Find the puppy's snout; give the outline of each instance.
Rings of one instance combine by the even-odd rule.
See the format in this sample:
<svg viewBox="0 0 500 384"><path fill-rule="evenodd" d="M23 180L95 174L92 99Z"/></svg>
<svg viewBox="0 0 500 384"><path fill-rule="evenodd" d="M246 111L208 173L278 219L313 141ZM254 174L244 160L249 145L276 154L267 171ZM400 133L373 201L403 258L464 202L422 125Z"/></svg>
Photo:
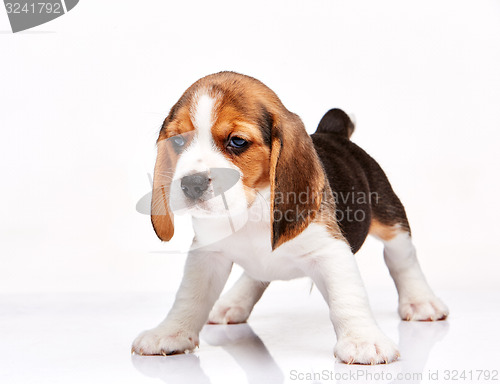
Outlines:
<svg viewBox="0 0 500 384"><path fill-rule="evenodd" d="M184 176L181 180L181 188L186 196L192 199L198 199L208 188L210 181L209 177L207 172L203 172L201 173L197 173L192 175Z"/></svg>

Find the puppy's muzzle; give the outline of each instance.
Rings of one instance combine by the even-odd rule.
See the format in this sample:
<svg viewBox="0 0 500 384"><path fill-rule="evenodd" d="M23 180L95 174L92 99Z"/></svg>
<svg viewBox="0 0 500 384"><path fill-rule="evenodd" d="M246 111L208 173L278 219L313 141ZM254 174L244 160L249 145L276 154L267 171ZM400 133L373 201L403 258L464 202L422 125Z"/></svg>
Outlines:
<svg viewBox="0 0 500 384"><path fill-rule="evenodd" d="M207 172L202 172L191 175L185 176L181 179L181 188L185 195L189 198L193 200L199 199L202 195L208 188L210 181L210 179Z"/></svg>

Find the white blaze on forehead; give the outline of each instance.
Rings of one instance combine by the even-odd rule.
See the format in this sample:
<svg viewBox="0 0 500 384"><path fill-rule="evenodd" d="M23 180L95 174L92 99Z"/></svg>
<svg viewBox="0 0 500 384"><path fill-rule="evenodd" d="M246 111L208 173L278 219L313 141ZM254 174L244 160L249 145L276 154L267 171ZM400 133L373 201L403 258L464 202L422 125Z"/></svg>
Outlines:
<svg viewBox="0 0 500 384"><path fill-rule="evenodd" d="M199 140L207 140L211 141L211 129L216 119L215 109L216 99L210 96L206 93L200 93L195 96L194 102L190 110L190 116L193 124L197 132Z"/></svg>

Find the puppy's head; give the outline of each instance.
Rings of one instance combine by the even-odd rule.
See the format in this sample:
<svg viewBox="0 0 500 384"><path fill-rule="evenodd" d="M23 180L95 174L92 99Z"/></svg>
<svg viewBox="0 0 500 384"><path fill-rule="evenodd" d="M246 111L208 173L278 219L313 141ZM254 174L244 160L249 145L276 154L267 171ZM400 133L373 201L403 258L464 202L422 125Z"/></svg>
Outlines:
<svg viewBox="0 0 500 384"><path fill-rule="evenodd" d="M300 234L314 218L319 208L326 183L323 170L309 136L305 130L300 118L286 109L274 92L256 79L231 72L222 72L202 78L192 85L172 108L161 129L158 140L158 152L154 175L152 207L152 223L159 238L167 242L174 234L172 210L185 210L194 216L209 217L225 215L229 208L231 212L247 209L255 199L257 190L269 187L271 191L270 205L271 215L271 240L273 249ZM224 192L224 198L215 198Z"/></svg>

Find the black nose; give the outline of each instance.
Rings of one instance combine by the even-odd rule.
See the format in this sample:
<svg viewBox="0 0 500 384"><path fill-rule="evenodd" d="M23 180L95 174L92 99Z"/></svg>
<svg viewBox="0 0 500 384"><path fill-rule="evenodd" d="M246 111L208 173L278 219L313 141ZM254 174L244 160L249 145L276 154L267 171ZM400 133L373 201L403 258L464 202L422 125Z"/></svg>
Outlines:
<svg viewBox="0 0 500 384"><path fill-rule="evenodd" d="M181 179L181 188L186 196L192 199L197 199L207 190L210 180L206 171L201 173L197 173L192 175L186 176Z"/></svg>

